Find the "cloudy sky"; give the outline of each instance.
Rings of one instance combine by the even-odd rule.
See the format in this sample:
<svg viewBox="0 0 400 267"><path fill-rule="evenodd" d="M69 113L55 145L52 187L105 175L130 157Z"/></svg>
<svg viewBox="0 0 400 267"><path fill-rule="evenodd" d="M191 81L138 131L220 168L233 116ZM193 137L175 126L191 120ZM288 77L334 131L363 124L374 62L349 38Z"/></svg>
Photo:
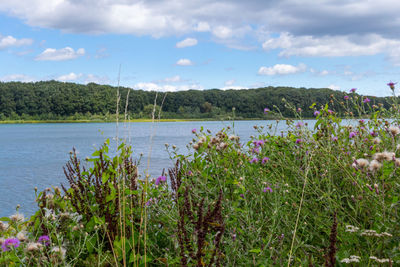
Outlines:
<svg viewBox="0 0 400 267"><path fill-rule="evenodd" d="M0 81L21 81L54 80L83 83L92 82L117 85L120 65L121 69L120 81L122 85L145 90L174 91L191 89L228 88L236 89L269 86L284 86L326 88L347 91L352 88L358 88L359 93L379 96L391 94L385 83L400 81L400 1L388 0L323 0L319 1L303 0L200 0L138 0L0 0Z"/></svg>

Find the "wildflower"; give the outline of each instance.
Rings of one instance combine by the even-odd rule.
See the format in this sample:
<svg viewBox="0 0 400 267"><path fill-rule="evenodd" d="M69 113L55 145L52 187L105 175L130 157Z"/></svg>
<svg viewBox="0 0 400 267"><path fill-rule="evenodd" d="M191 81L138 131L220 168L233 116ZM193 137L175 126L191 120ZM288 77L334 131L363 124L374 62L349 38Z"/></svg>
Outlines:
<svg viewBox="0 0 400 267"><path fill-rule="evenodd" d="M53 247L51 250L52 253L56 253L60 255L63 260L64 258L66 253L66 249L62 247Z"/></svg>
<svg viewBox="0 0 400 267"><path fill-rule="evenodd" d="M302 142L302 139L297 139L296 142L296 144L298 144Z"/></svg>
<svg viewBox="0 0 400 267"><path fill-rule="evenodd" d="M351 93L355 93L357 89L355 88L354 88L350 89L350 91Z"/></svg>
<svg viewBox="0 0 400 267"><path fill-rule="evenodd" d="M198 150L200 146L199 145L198 143L197 143L192 146L195 150Z"/></svg>
<svg viewBox="0 0 400 267"><path fill-rule="evenodd" d="M19 213L17 213L15 214L10 216L10 219L14 222L22 222L24 219L24 215Z"/></svg>
<svg viewBox="0 0 400 267"><path fill-rule="evenodd" d="M21 241L25 241L27 238L25 234L25 232L19 232L16 236L17 239Z"/></svg>
<svg viewBox="0 0 400 267"><path fill-rule="evenodd" d="M316 116L320 115L320 111L316 110L315 112L314 110L314 116Z"/></svg>
<svg viewBox="0 0 400 267"><path fill-rule="evenodd" d="M358 134L355 132L350 132L349 137L350 138L352 138L356 136Z"/></svg>
<svg viewBox="0 0 400 267"><path fill-rule="evenodd" d="M334 136L332 138L333 143L334 142L338 141L338 137Z"/></svg>
<svg viewBox="0 0 400 267"><path fill-rule="evenodd" d="M8 224L1 221L0 222L0 233L2 231L6 231L8 228Z"/></svg>
<svg viewBox="0 0 400 267"><path fill-rule="evenodd" d="M151 197L145 204L146 206L150 206L153 200Z"/></svg>
<svg viewBox="0 0 400 267"><path fill-rule="evenodd" d="M257 163L258 162L258 158L254 158L250 160L250 163Z"/></svg>
<svg viewBox="0 0 400 267"><path fill-rule="evenodd" d="M2 250L5 251L9 251L11 246L15 248L19 247L20 243L20 241L16 238L10 238L6 239L2 245Z"/></svg>
<svg viewBox="0 0 400 267"><path fill-rule="evenodd" d="M349 98L348 94L347 96L346 94L344 97L345 100L348 100Z"/></svg>
<svg viewBox="0 0 400 267"><path fill-rule="evenodd" d="M257 154L261 153L260 152L258 148L253 148L252 151L252 153Z"/></svg>
<svg viewBox="0 0 400 267"><path fill-rule="evenodd" d="M374 184L374 186L376 194L379 194L379 188L378 184Z"/></svg>
<svg viewBox="0 0 400 267"><path fill-rule="evenodd" d="M302 122L298 122L295 127L297 128L301 128L304 124Z"/></svg>
<svg viewBox="0 0 400 267"><path fill-rule="evenodd" d="M355 160L353 164L353 166L355 169L358 165L361 169L362 168L368 167L369 163L369 161L365 159L361 158L356 160Z"/></svg>
<svg viewBox="0 0 400 267"><path fill-rule="evenodd" d="M326 111L330 114L333 114L333 111L329 109Z"/></svg>
<svg viewBox="0 0 400 267"><path fill-rule="evenodd" d="M374 256L370 256L370 259L373 260L374 260L379 263L383 263L390 262L390 259L386 258L384 258L380 259Z"/></svg>
<svg viewBox="0 0 400 267"><path fill-rule="evenodd" d="M263 191L265 194L268 190L271 194L272 193L272 189L269 187L267 187L263 189Z"/></svg>
<svg viewBox="0 0 400 267"><path fill-rule="evenodd" d="M380 138L377 137L373 139L373 143L376 144L380 144L382 142Z"/></svg>
<svg viewBox="0 0 400 267"><path fill-rule="evenodd" d="M382 153L385 160L389 161L394 160L395 156L395 153L393 152L389 152L385 151Z"/></svg>
<svg viewBox="0 0 400 267"><path fill-rule="evenodd" d="M42 235L44 236L40 236L38 240L38 244L39 243L43 244L47 246L50 245L50 239L48 235Z"/></svg>
<svg viewBox="0 0 400 267"><path fill-rule="evenodd" d="M373 188L370 186L372 185L366 184L366 187L371 191L373 191Z"/></svg>
<svg viewBox="0 0 400 267"><path fill-rule="evenodd" d="M161 182L165 182L166 180L166 176L160 176L156 179L155 184L156 185L158 186Z"/></svg>
<svg viewBox="0 0 400 267"><path fill-rule="evenodd" d="M359 228L352 225L346 225L346 230L344 231L349 232L353 233L351 232L356 232L360 229Z"/></svg>
<svg viewBox="0 0 400 267"><path fill-rule="evenodd" d="M355 255L351 255L349 258L345 258L340 261L343 263L349 263L356 262L358 263L361 258L360 257Z"/></svg>
<svg viewBox="0 0 400 267"><path fill-rule="evenodd" d="M393 126L393 125L389 127L389 130L393 136L398 135L400 132L400 128L396 126Z"/></svg>
<svg viewBox="0 0 400 267"><path fill-rule="evenodd" d="M191 132L194 134L195 134L197 130L196 129L195 127L194 130L193 128Z"/></svg>
<svg viewBox="0 0 400 267"><path fill-rule="evenodd" d="M262 160L262 164L264 164L268 162L269 160L269 158L268 157L264 157Z"/></svg>
<svg viewBox="0 0 400 267"><path fill-rule="evenodd" d="M363 101L363 103L369 103L371 100L367 97L365 97Z"/></svg>
<svg viewBox="0 0 400 267"><path fill-rule="evenodd" d="M271 110L269 108L264 108L264 114L266 114Z"/></svg>
<svg viewBox="0 0 400 267"><path fill-rule="evenodd" d="M389 89L393 90L395 89L395 86L397 83L390 82L386 84L391 88Z"/></svg>
<svg viewBox="0 0 400 267"><path fill-rule="evenodd" d="M43 245L39 243L35 243L31 242L32 243L28 243L26 250L29 252L33 252L39 250L42 246Z"/></svg>

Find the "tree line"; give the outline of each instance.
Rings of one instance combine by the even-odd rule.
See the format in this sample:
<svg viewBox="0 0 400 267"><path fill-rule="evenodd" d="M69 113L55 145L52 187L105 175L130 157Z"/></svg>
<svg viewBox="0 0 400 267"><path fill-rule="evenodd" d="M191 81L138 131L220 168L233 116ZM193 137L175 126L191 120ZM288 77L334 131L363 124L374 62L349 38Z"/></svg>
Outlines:
<svg viewBox="0 0 400 267"><path fill-rule="evenodd" d="M161 118L204 119L225 119L233 116L237 119L250 119L265 118L264 108L279 110L285 117L293 117L293 110L287 107L287 102L297 109L301 108L303 117L313 117L313 110L309 108L314 102L318 107L328 103L331 109L337 112L345 112L343 103L346 93L327 89L280 87L267 87L254 89L232 90L225 90L213 89L200 91L196 90L173 92L160 92L137 90L120 86L119 111L124 114L126 106L129 117L133 119L140 118L150 118L156 102L156 118L161 108ZM103 120L114 119L117 103L117 87L92 83L86 85L73 83L67 83L55 81L43 81L33 83L11 82L0 82L0 120L46 120L85 119L98 118ZM388 106L388 98L376 97L369 97L372 104L380 104Z"/></svg>

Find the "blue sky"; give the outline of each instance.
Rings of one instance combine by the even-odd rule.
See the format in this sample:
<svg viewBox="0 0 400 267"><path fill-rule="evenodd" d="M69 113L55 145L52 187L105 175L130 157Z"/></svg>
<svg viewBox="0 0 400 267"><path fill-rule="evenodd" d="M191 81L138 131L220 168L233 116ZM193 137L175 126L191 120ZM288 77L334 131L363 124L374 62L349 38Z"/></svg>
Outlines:
<svg viewBox="0 0 400 267"><path fill-rule="evenodd" d="M288 86L312 88L329 88L345 91L356 87L361 94L383 96L391 93L386 83L400 81L400 20L398 16L400 9L400 2L391 0L372 1L358 0L315 1L303 0L255 0L251 1L227 0L218 1L202 0L137 1L129 0L1 0L0 6L0 81L34 81L55 79L60 81L84 83L92 82L117 85L118 71L121 64L121 85L137 89L165 91L175 91L193 89L203 90L212 88L229 89L254 88L266 86Z"/></svg>

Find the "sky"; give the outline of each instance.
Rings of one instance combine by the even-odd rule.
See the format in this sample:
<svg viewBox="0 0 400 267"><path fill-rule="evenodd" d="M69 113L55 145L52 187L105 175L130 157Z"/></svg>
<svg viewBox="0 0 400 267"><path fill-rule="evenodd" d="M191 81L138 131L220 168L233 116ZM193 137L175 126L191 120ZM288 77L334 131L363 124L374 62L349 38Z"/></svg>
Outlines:
<svg viewBox="0 0 400 267"><path fill-rule="evenodd" d="M27 81L56 80L65 82L111 84L146 90L167 91L219 89L245 89L269 86L285 86L315 88L329 88L346 92L355 87L358 93L366 95L385 96L392 94L386 83L400 81L400 1L388 0L312 0L170 0L166 1L154 0L0 0L0 81Z"/></svg>

